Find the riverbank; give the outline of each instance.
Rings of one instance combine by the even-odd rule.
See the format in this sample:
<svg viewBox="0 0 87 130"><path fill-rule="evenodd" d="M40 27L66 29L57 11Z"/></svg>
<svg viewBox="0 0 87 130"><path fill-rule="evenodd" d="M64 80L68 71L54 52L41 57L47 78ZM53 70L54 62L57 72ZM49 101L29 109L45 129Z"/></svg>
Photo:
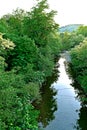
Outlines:
<svg viewBox="0 0 87 130"><path fill-rule="evenodd" d="M82 41L84 42L82 42L77 46L75 48L71 49L70 53L71 57L71 62L72 68L75 74L75 77L77 81L80 85L82 89L83 89L85 93L85 98L84 99L87 103L87 38L86 38Z"/></svg>
<svg viewBox="0 0 87 130"><path fill-rule="evenodd" d="M83 128L83 126L81 126L81 122L83 122L83 118L79 114L84 115L84 120L85 119L87 119L86 115L83 114L86 113L87 111L84 111L84 106L86 107L81 100L79 95L80 91L78 87L78 90L76 84L75 85L74 79L72 79L66 69L68 68L68 64L64 64L68 62L67 61L65 57L62 57L65 55L62 55L59 60L56 66L58 67L57 70L54 75L51 76L53 77L49 77L47 81L42 88L41 93L42 100L41 101L39 105L37 106L40 111L39 123L40 123L41 128L43 128L43 130L54 130L52 129L59 130L68 130L66 129L75 130L73 129L77 130L77 128ZM84 128L86 128L86 123L84 123ZM58 77L54 78L56 74L56 76ZM80 119L80 123L79 121ZM78 92L79 90L79 93ZM83 113L82 112L83 110Z"/></svg>

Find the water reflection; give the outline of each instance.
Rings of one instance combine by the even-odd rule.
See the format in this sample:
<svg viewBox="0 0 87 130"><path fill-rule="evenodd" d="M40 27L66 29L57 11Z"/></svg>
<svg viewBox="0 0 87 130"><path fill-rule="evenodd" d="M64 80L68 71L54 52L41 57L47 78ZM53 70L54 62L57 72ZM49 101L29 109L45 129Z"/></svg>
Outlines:
<svg viewBox="0 0 87 130"><path fill-rule="evenodd" d="M79 111L79 119L77 121L77 128L76 126L77 130L87 130L87 109L86 105L83 105Z"/></svg>
<svg viewBox="0 0 87 130"><path fill-rule="evenodd" d="M38 106L38 108L40 111L40 116L39 121L41 124L43 129L46 130L87 130L87 107L86 103L82 102L82 100L81 100L84 94L82 90L81 88L80 90L80 85L76 83L75 77L73 77L72 71L68 68L66 60L62 57L61 59L60 57L59 63L58 61L59 66L58 68L59 72L55 69L54 73L51 78L50 76L47 80L48 81L44 83L41 91L42 93L42 100ZM59 77L58 75L59 73Z"/></svg>
<svg viewBox="0 0 87 130"><path fill-rule="evenodd" d="M77 120L76 126L73 127L77 130L87 130L87 102L83 100L82 99L86 97L87 98L83 90L80 86L81 85L77 83L79 82L77 82L75 77L76 77L74 73L73 72L71 65L68 65L71 67L68 67L67 72L69 76L72 80L72 84L70 84L74 87L75 91L77 94L76 98L78 98L79 99L81 103L81 107L78 111L79 115L78 113L79 117Z"/></svg>
<svg viewBox="0 0 87 130"><path fill-rule="evenodd" d="M57 93L56 89L51 86L53 82L57 80L58 76L57 73L58 75L57 71L58 71L55 66L54 72L56 73L53 73L52 77L48 77L47 80L43 85L41 91L42 95L41 93L42 99L42 100L38 106L38 109L40 110L40 114L39 121L41 126L42 124L44 128L45 127L48 125L49 125L50 121L52 121L55 117L54 113L58 108L57 107L56 98L54 98Z"/></svg>

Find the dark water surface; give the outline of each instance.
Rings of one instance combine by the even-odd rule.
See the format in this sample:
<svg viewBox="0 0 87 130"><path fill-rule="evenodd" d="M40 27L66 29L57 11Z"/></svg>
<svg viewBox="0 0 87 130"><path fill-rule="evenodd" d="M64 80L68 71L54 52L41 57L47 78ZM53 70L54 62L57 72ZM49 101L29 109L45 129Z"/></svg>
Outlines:
<svg viewBox="0 0 87 130"><path fill-rule="evenodd" d="M42 91L42 100L38 107L38 110L39 108L41 114L40 115L39 122L40 127L44 129L42 130L87 130L87 105L81 102L81 96L83 95L78 95L81 93L77 86L75 85L77 85L72 77L70 77L68 72L66 71L68 66L67 65L66 59L63 57L61 57L58 62L57 65L59 65L59 66L55 72L52 77L48 78L46 83L44 83L43 87L41 91Z"/></svg>

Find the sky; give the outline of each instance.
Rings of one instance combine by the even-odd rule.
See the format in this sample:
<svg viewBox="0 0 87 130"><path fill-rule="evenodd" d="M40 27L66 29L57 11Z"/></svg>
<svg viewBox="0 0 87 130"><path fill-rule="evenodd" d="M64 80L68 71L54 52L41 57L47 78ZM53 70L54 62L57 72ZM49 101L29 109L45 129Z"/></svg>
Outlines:
<svg viewBox="0 0 87 130"><path fill-rule="evenodd" d="M55 20L60 26L64 26L70 24L83 24L87 25L87 0L48 0L48 4L49 4L51 9L56 10L58 12L56 16L55 15ZM4 15L12 12L12 10L15 10L17 8L21 8L27 11L29 11L32 6L34 6L36 1L34 0L0 0L0 17Z"/></svg>

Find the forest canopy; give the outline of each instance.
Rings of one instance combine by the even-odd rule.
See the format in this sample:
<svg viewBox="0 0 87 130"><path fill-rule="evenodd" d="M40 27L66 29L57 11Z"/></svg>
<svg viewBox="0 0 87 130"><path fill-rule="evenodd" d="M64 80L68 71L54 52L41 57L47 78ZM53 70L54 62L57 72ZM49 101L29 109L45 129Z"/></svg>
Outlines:
<svg viewBox="0 0 87 130"><path fill-rule="evenodd" d="M49 7L46 0L41 0L43 1L38 1L36 6L32 8L30 12L25 12L24 10L20 9L15 10L12 14L7 14L0 19L0 129L5 130L7 129L12 130L29 130L27 129L34 130L38 130L38 124L37 120L39 112L35 110L32 104L32 101L37 99L40 100L40 90L41 84L45 81L46 77L51 75L53 70L54 65L55 57L58 56L61 49L61 40L59 36L59 34L57 30L59 25L55 23L54 18L56 12L52 10L50 12L44 11L49 9Z"/></svg>

